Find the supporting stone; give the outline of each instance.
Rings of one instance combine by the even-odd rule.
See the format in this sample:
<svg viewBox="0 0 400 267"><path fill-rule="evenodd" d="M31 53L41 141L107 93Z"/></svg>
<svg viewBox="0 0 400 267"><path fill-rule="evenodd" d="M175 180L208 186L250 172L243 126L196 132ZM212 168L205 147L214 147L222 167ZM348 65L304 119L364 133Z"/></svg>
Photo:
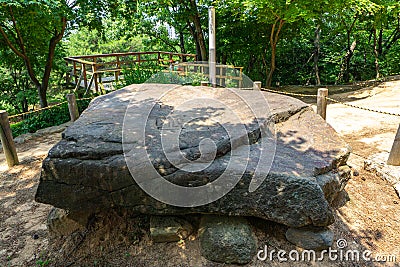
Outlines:
<svg viewBox="0 0 400 267"><path fill-rule="evenodd" d="M201 86L206 86L207 87L209 83L208 81L201 81Z"/></svg>
<svg viewBox="0 0 400 267"><path fill-rule="evenodd" d="M254 84L254 89L257 90L261 90L262 84L260 81L255 81Z"/></svg>
<svg viewBox="0 0 400 267"><path fill-rule="evenodd" d="M15 144L13 139L11 130L8 117L8 113L4 110L0 110L0 137L7 163L10 168L14 166L19 164L19 162L16 150Z"/></svg>
<svg viewBox="0 0 400 267"><path fill-rule="evenodd" d="M76 99L75 94L67 94L66 96L68 103L68 105L71 121L76 121L79 117L79 113Z"/></svg>
<svg viewBox="0 0 400 267"><path fill-rule="evenodd" d="M186 239L192 232L193 228L191 224L185 220L178 217L170 216L151 216L150 221L150 236L154 242L175 242Z"/></svg>
<svg viewBox="0 0 400 267"><path fill-rule="evenodd" d="M318 89L317 102L317 114L321 116L325 121L326 119L327 100L326 98L328 95L328 89L326 88L320 88Z"/></svg>
<svg viewBox="0 0 400 267"><path fill-rule="evenodd" d="M326 249L332 246L334 235L330 229L326 227L305 227L303 228L289 228L286 233L286 237L288 241L296 245L305 249L312 250L317 250L315 251Z"/></svg>
<svg viewBox="0 0 400 267"><path fill-rule="evenodd" d="M392 147L387 163L389 165L400 166L400 124Z"/></svg>
<svg viewBox="0 0 400 267"><path fill-rule="evenodd" d="M251 227L245 218L241 217L217 216L212 216L204 215L201 221L199 232L201 252L203 256L209 260L227 264L246 264L250 262L256 253L257 243Z"/></svg>
<svg viewBox="0 0 400 267"><path fill-rule="evenodd" d="M75 221L69 218L68 216L68 212L65 210L53 207L50 211L48 215L46 224L49 231L50 235L63 236L67 236L74 232L78 230L82 230L84 227Z"/></svg>

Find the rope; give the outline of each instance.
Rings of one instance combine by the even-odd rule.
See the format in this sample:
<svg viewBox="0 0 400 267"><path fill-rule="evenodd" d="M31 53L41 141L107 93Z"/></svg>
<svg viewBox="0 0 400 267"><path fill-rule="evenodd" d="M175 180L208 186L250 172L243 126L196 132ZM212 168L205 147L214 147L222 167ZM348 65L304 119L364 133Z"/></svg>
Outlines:
<svg viewBox="0 0 400 267"><path fill-rule="evenodd" d="M393 113L389 112L376 110L363 107L357 106L350 104L339 101L328 97L326 97L326 99L332 102L344 105L350 107L373 112L387 115L398 116L400 117L400 114Z"/></svg>
<svg viewBox="0 0 400 267"><path fill-rule="evenodd" d="M62 105L68 102L66 101L64 101L57 104L43 108L38 109L36 110L30 111L23 113L13 115L8 117L9 119L13 119L18 117L31 114L40 112L42 111L51 109ZM91 100L94 98L87 97L89 98L83 98L75 100L77 101Z"/></svg>
<svg viewBox="0 0 400 267"><path fill-rule="evenodd" d="M287 95L293 96L308 97L317 97L317 95L306 94L296 93L287 92L283 91L279 91L265 88L262 88L261 90L269 92L282 94Z"/></svg>
<svg viewBox="0 0 400 267"><path fill-rule="evenodd" d="M376 110L364 107L362 107L350 104L343 102L327 97L326 98L326 99L332 102L344 105L350 107L359 109L372 112L383 114L387 115L396 116L400 117L400 114L393 113L384 111ZM279 91L265 88L262 88L263 91L271 92L273 93L277 93L285 95L293 96L308 97L317 97L317 95L304 94L287 92L283 91Z"/></svg>
<svg viewBox="0 0 400 267"><path fill-rule="evenodd" d="M43 108L38 109L33 111L30 111L23 113L10 116L7 118L11 119L25 115L28 115L29 114L41 112L41 111L51 109L55 107L60 106L66 103L67 103L67 101L63 101L63 102L50 106Z"/></svg>

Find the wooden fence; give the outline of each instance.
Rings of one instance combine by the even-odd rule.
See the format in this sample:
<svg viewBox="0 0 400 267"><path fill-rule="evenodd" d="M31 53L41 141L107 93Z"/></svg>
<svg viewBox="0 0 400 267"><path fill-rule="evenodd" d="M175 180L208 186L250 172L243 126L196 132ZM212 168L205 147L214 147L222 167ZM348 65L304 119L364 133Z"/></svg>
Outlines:
<svg viewBox="0 0 400 267"><path fill-rule="evenodd" d="M102 81L102 76L107 77L107 74L111 73L113 80L118 81L122 70L128 69L134 65L146 62L154 62L158 65L169 67L169 66L174 65L179 62L184 62L190 59L194 61L196 60L196 54L186 54L156 51L154 52L132 52L79 56L66 57L65 59L67 66L72 66L71 72L67 74L66 80L67 84L71 83L73 78L77 90L81 85L82 81L86 92L94 85L96 92L99 90L99 83L107 82L107 80Z"/></svg>
<svg viewBox="0 0 400 267"><path fill-rule="evenodd" d="M216 84L223 87L228 87L243 88L243 67L237 67L229 65L225 65L217 64L216 67ZM198 62L185 62L177 64L174 68L181 75L186 75L186 76L190 73L197 73L201 74L205 77L209 77L209 64L206 62L202 63L202 62L196 63ZM235 83L235 85L229 84L230 83Z"/></svg>

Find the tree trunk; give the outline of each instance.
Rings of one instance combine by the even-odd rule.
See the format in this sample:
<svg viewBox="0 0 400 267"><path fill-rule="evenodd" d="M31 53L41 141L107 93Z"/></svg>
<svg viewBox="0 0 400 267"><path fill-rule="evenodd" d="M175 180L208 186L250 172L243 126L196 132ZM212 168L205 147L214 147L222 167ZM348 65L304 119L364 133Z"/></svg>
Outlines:
<svg viewBox="0 0 400 267"><path fill-rule="evenodd" d="M316 82L316 84L318 87L321 83L319 73L319 69L318 65L320 50L320 34L321 30L320 29L320 25L318 24L315 31L314 50L314 70Z"/></svg>
<svg viewBox="0 0 400 267"><path fill-rule="evenodd" d="M342 62L341 70L337 79L336 84L342 80L347 83L349 82L349 78L350 78L349 74L350 64L351 59L354 53L355 48L357 43L355 39L353 42L346 53L344 57L343 64Z"/></svg>
<svg viewBox="0 0 400 267"><path fill-rule="evenodd" d="M204 37L201 25L200 16L198 12L198 10L197 5L195 0L190 0L190 4L192 12L193 12L192 17L193 22L195 29L197 41L199 45L200 53L201 57L203 61L207 61L208 57L207 49L205 43Z"/></svg>
<svg viewBox="0 0 400 267"><path fill-rule="evenodd" d="M221 63L224 65L228 64L227 63L227 55L228 54L224 53L223 52L222 57Z"/></svg>
<svg viewBox="0 0 400 267"><path fill-rule="evenodd" d="M376 29L373 30L374 38L374 42L373 46L374 54L374 59L376 75L376 79L379 79L380 77L380 71L379 62L378 58L379 54L377 46L377 42L378 42L377 38Z"/></svg>
<svg viewBox="0 0 400 267"><path fill-rule="evenodd" d="M8 36L0 24L0 32L4 39L7 45L15 54L23 59L26 68L29 76L32 82L36 88L38 92L39 99L40 105L43 108L48 106L47 99L47 90L54 58L56 45L60 42L64 34L67 22L66 18L64 16L61 20L62 25L60 33L55 28L54 34L49 43L49 48L46 61L44 73L42 79L42 83L40 83L36 76L34 69L32 65L29 57L21 34L17 25L17 21L14 16L12 8L10 6L10 11L11 19L15 29L16 33L16 41L19 49L13 45Z"/></svg>
<svg viewBox="0 0 400 267"><path fill-rule="evenodd" d="M184 35L183 31L180 31L179 34L179 38L180 42L179 44L181 53L184 54L186 54L185 44ZM186 56L183 56L182 59L183 62L186 62L187 61Z"/></svg>
<svg viewBox="0 0 400 267"><path fill-rule="evenodd" d="M26 97L24 96L22 101L21 102L22 112L24 113L28 111L28 102Z"/></svg>
<svg viewBox="0 0 400 267"><path fill-rule="evenodd" d="M45 107L48 105L47 100L47 91L49 83L51 71L55 54L55 50L57 45L61 40L64 35L65 27L66 29L66 24L67 22L65 17L61 19L62 27L61 31L59 32L55 32L54 36L50 39L49 46L46 63L41 85L39 89L39 96L41 107Z"/></svg>
<svg viewBox="0 0 400 267"><path fill-rule="evenodd" d="M276 47L279 39L279 35L282 28L285 22L282 18L277 18L272 26L271 31L270 38L271 52L271 56L270 67L269 72L267 69L267 78L266 83L267 87L271 87L272 82L273 74L276 68ZM276 29L277 25L279 27Z"/></svg>
<svg viewBox="0 0 400 267"><path fill-rule="evenodd" d="M383 28L381 28L379 32L378 49L377 47L378 56L382 54L383 50Z"/></svg>
<svg viewBox="0 0 400 267"><path fill-rule="evenodd" d="M267 87L271 87L272 83L273 74L276 68L276 47L274 44L271 48L271 59L270 68L268 72L267 79L266 81Z"/></svg>
<svg viewBox="0 0 400 267"><path fill-rule="evenodd" d="M336 84L342 80L343 78L344 82L348 83L350 79L349 68L350 70L350 61L354 53L354 52L356 45L356 40L354 40L352 44L351 41L351 35L353 29L354 29L357 19L358 21L358 16L355 16L353 21L349 28L346 30L347 40L347 51L345 55L341 66L341 70L335 83Z"/></svg>
<svg viewBox="0 0 400 267"><path fill-rule="evenodd" d="M201 55L200 46L197 37L196 32L194 28L191 24L190 21L187 22L189 30L192 36L195 43L196 49L196 61L203 61Z"/></svg>

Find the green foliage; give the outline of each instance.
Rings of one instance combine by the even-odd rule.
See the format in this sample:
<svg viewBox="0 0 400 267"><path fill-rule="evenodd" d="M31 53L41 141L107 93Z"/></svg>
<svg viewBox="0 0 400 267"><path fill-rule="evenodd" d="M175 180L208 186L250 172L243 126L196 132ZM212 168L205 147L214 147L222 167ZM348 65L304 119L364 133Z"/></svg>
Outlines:
<svg viewBox="0 0 400 267"><path fill-rule="evenodd" d="M63 44L66 48L66 54L70 56L113 53L122 52L129 52L142 51L146 49L143 43L145 41L145 37L139 36L128 36L121 33L123 25L118 22L106 20L101 31L96 29L91 29L88 27L82 27L77 31L69 35Z"/></svg>
<svg viewBox="0 0 400 267"><path fill-rule="evenodd" d="M163 0L159 1L151 0L136 1L84 0L67 1L63 0L0 0L0 24L12 45L20 52L25 48L36 82L27 68L26 59L11 49L4 35L0 34L0 108L5 109L11 114L23 112L38 104L38 90L45 82L45 70L52 67L48 83L50 102L63 101L65 92L61 89L64 82L63 76L67 71L63 57L68 56L134 51L162 51L199 53L199 29L194 26L197 15L207 44L208 6L215 5L217 14L217 58L220 63L244 67L244 73L254 80L265 81L272 67L272 45L276 50L276 67L272 84L315 84L315 28L320 27L320 51L318 59L319 76L323 85L336 83L340 72L344 71L347 78L341 82L373 79L379 70L380 75L400 74L400 29L399 20L400 4L395 0L306 0L302 1L284 0L269 1L259 0L215 0L185 1ZM124 69L122 75L126 78L120 85L145 82L162 69L158 65L144 63ZM195 74L187 78L168 72L156 78L168 82L197 84L205 77ZM64 17L67 21L64 37L56 47L51 64L48 66L49 44L55 34L62 31ZM32 120L24 131L32 131L45 123ZM346 65L346 56L353 41L357 44ZM281 21L283 26L280 32L276 31ZM271 42L270 36L278 38ZM60 116L56 121L64 121ZM378 71L375 63L379 63Z"/></svg>
<svg viewBox="0 0 400 267"><path fill-rule="evenodd" d="M29 133L33 133L40 129L59 125L70 121L70 117L67 103L36 113L29 115L23 120L17 123L11 125L11 129L14 138L22 134ZM86 109L90 102L90 100L80 100L77 102L79 111L81 113Z"/></svg>
<svg viewBox="0 0 400 267"><path fill-rule="evenodd" d="M145 82L150 83L171 84L177 84L186 85L199 86L201 83L201 81L205 80L205 76L203 74L199 73L189 73L185 75L180 75L178 72L174 71L162 71L164 72L159 72L155 74L149 79Z"/></svg>
<svg viewBox="0 0 400 267"><path fill-rule="evenodd" d="M144 63L132 65L129 67L124 69L123 72L124 77L123 84L125 86L132 84L139 84L144 83L149 79L155 74L161 71L163 68L157 64L156 64L152 62L144 62Z"/></svg>

